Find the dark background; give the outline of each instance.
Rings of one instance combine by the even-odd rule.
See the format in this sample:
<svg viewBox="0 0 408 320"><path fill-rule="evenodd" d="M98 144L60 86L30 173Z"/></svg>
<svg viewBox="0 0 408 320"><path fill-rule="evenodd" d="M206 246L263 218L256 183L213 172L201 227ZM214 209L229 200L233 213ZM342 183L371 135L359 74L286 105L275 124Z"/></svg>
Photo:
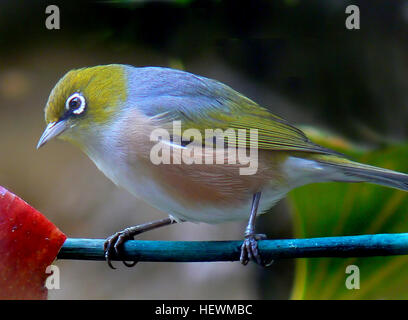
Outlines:
<svg viewBox="0 0 408 320"><path fill-rule="evenodd" d="M35 206L71 237L104 237L124 227L165 216L112 185L78 149L64 143L52 143L39 152L34 149L44 127L43 110L50 91L59 78L71 68L111 63L123 63L138 66L155 65L179 68L224 82L293 123L314 125L340 134L361 144L378 145L388 141L402 140L407 137L408 61L408 1L300 1L296 0L276 1L105 1L2 1L0 6L0 183ZM141 264L131 270L123 268L111 272L104 263L58 261L61 271L61 289L50 293L50 298L167 298L171 299L188 298L286 298L290 296L293 272L293 261L277 261L268 271L253 265L246 268L234 263L194 264ZM233 223L216 226L186 224L147 234L146 239L196 240L205 239L240 239L245 223ZM260 228L272 238L290 237L292 228L287 206L284 201L259 220ZM361 15L360 30L345 29L345 7L350 4L359 5ZM47 30L45 26L45 8L53 3L60 8L61 30Z"/></svg>

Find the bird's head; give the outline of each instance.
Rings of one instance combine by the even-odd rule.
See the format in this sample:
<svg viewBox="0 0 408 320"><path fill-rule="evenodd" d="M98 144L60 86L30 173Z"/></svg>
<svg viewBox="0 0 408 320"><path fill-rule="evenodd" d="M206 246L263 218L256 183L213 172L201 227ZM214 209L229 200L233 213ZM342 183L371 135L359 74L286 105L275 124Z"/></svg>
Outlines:
<svg viewBox="0 0 408 320"><path fill-rule="evenodd" d="M121 65L107 65L73 70L69 72L56 84L51 93L45 108L45 118L47 126L43 134L38 143L37 148L39 148L53 138L58 136L63 139L80 145L82 138L95 133L113 120L120 107L127 99L127 84L125 67Z"/></svg>

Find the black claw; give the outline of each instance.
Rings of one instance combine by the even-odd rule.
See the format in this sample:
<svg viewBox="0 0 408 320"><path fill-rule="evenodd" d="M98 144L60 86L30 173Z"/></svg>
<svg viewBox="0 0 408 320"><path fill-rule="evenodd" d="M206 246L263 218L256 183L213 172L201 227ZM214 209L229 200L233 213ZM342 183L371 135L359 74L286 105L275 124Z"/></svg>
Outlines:
<svg viewBox="0 0 408 320"><path fill-rule="evenodd" d="M139 261L133 261L130 263L126 261L122 261L122 262L125 266L130 268L135 266L138 262Z"/></svg>
<svg viewBox="0 0 408 320"><path fill-rule="evenodd" d="M112 245L112 241L114 238L114 236L108 237L104 244L105 258L106 261L111 269L116 269L112 264L111 260L112 252L113 254Z"/></svg>
<svg viewBox="0 0 408 320"><path fill-rule="evenodd" d="M245 239L244 242L241 247L240 261L242 263L240 264L247 265L248 261L248 257L247 250L245 244Z"/></svg>
<svg viewBox="0 0 408 320"><path fill-rule="evenodd" d="M243 244L243 248L241 250L240 260L241 264L246 265L248 264L249 260L248 261L248 256L246 250L246 249Z"/></svg>
<svg viewBox="0 0 408 320"><path fill-rule="evenodd" d="M265 263L264 262L264 267L268 267L272 265L274 262L274 261L272 258L269 262Z"/></svg>
<svg viewBox="0 0 408 320"><path fill-rule="evenodd" d="M116 269L112 264L111 260L107 257L105 257L109 267L114 270Z"/></svg>
<svg viewBox="0 0 408 320"><path fill-rule="evenodd" d="M111 258L114 254L115 255L119 258L122 254L121 250L123 246L123 243L127 241L128 240L134 240L134 239L133 235L129 234L127 230L125 228L125 230L118 232L115 234L106 239L104 245L105 257L106 261L111 269L116 269L112 264ZM132 267L137 264L138 261L134 261L130 263L126 262L127 261L122 261L124 265L128 267Z"/></svg>
<svg viewBox="0 0 408 320"><path fill-rule="evenodd" d="M124 232L120 234L114 246L115 251L118 256L121 256L122 254L121 249L123 249L123 244L128 240L134 240L134 236L130 234L127 230L124 230ZM128 262L123 260L122 263L127 267L133 267L138 263L137 259L136 261Z"/></svg>

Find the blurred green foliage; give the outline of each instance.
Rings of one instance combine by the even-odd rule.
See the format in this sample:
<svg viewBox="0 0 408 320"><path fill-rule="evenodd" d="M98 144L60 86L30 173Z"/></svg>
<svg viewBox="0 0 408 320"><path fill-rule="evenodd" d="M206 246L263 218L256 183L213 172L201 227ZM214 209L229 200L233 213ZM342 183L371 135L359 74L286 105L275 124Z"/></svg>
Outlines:
<svg viewBox="0 0 408 320"><path fill-rule="evenodd" d="M386 233L399 233L408 231L408 197L405 192L365 183L348 184L344 183L321 183L309 185L295 190L290 194L289 200L294 214L294 234L296 238ZM296 263L295 279L292 295L292 299L408 299L408 256L391 256L389 257L352 258L328 258L298 259ZM342 144L344 150L355 155L354 159L361 162L408 173L408 144L391 146L382 149L364 153L360 150L344 140ZM360 274L360 290L350 290L346 288L345 281L350 274L346 274L346 268L349 264L359 266ZM327 137L323 139L323 135L317 131L308 130L309 134L325 140L325 145L335 147L343 139L336 137Z"/></svg>

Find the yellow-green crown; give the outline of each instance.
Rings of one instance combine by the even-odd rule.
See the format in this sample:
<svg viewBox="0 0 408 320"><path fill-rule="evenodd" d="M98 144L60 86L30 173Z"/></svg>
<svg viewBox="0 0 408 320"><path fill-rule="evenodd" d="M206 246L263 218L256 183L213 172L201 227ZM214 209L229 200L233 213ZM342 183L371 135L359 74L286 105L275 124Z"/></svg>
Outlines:
<svg viewBox="0 0 408 320"><path fill-rule="evenodd" d="M49 97L45 110L45 119L47 123L55 122L61 119L66 111L66 100L75 92L81 93L85 97L87 106L87 119L97 123L103 123L110 119L117 110L120 101L126 101L127 97L127 83L125 67L123 65L111 64L112 65L98 66L78 69L70 71L56 84Z"/></svg>

